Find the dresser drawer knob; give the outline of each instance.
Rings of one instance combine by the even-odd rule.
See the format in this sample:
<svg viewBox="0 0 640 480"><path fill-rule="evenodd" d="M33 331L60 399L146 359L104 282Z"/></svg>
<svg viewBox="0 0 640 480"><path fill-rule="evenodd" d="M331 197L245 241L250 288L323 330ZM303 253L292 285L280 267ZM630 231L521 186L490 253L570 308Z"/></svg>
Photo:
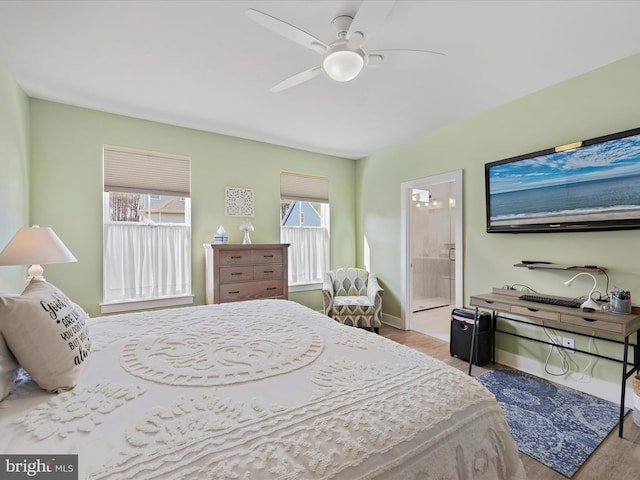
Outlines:
<svg viewBox="0 0 640 480"><path fill-rule="evenodd" d="M241 292L239 291L230 291L227 293L232 294L238 294Z"/></svg>
<svg viewBox="0 0 640 480"><path fill-rule="evenodd" d="M265 290L271 291L269 290L277 290L277 288L275 287L269 287Z"/></svg>
<svg viewBox="0 0 640 480"><path fill-rule="evenodd" d="M240 272L232 272L231 274L232 276L241 275L244 273Z"/></svg>
<svg viewBox="0 0 640 480"><path fill-rule="evenodd" d="M233 256L233 255L229 257L232 259L241 259L242 257L241 255Z"/></svg>

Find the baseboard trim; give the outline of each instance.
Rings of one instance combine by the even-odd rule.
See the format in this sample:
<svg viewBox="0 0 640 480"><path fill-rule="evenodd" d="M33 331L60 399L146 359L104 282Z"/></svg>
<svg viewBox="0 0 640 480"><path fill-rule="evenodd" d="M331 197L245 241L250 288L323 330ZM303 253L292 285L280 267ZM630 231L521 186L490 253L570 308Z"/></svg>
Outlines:
<svg viewBox="0 0 640 480"><path fill-rule="evenodd" d="M382 323L393 327L402 330L407 330L407 329L404 323L401 318L390 315L383 312L382 315L382 320L381 318Z"/></svg>

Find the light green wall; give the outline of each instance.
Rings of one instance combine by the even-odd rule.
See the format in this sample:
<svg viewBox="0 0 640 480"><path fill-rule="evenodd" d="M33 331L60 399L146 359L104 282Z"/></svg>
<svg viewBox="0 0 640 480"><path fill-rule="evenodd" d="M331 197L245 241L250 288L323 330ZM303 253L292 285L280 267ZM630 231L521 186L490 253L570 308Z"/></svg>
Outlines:
<svg viewBox="0 0 640 480"><path fill-rule="evenodd" d="M29 197L29 117L28 98L19 86L4 68L0 65L0 251L19 229L28 225ZM24 280L26 276L26 269L22 267L6 267L0 267L0 292L19 293L24 286Z"/></svg>
<svg viewBox="0 0 640 480"><path fill-rule="evenodd" d="M102 145L109 144L190 156L192 181L192 282L196 305L204 303L204 243L213 241L214 233L221 224L228 231L230 243L241 243L243 234L238 228L243 219L224 216L224 187L254 188L255 202L254 232L250 235L254 243L279 243L279 177L282 170L328 176L331 210L331 265L355 265L355 161L317 154L226 136L152 122L39 100L31 98L31 222L51 226L79 260L76 264L50 265L45 268L45 276L84 308L92 316L99 314L99 304L102 298L102 220L101 201L102 179ZM290 298L317 310L322 308L320 290L311 292L291 293Z"/></svg>
<svg viewBox="0 0 640 480"><path fill-rule="evenodd" d="M364 238L371 252L372 268L386 285L384 312L396 316L400 316L400 247L401 243L400 206L400 183L461 169L464 176L464 278L465 300L470 294L488 291L493 287L516 283L524 283L542 291L564 293L562 281L567 274L514 268L513 264L528 258L573 264L595 264L605 266L614 284L640 293L640 258L633 254L640 240L640 230L609 232L537 234L487 234L485 230L484 163L640 126L640 54L579 77L371 156L357 162L357 198L358 236L358 263L364 263Z"/></svg>
<svg viewBox="0 0 640 480"><path fill-rule="evenodd" d="M640 54L570 80L461 122L388 149L357 162L357 210L358 264L364 264L366 250L370 249L371 267L385 285L384 312L400 317L401 252L400 183L462 169L464 177L464 298L467 306L470 294L486 292L506 284L525 284L545 293L569 296L584 294L592 284L589 279L577 280L571 288L564 287L563 281L569 279L566 272L521 269L512 266L523 259L543 260L565 264L595 264L606 267L611 281L609 289L616 285L636 293L634 304L640 305L640 257L636 254L640 241L640 230L585 233L523 234L487 234L485 230L484 164L493 161L597 136L640 127ZM503 338L499 347L515 352L544 358L547 348L536 348ZM599 275L598 290L605 292L604 276Z"/></svg>

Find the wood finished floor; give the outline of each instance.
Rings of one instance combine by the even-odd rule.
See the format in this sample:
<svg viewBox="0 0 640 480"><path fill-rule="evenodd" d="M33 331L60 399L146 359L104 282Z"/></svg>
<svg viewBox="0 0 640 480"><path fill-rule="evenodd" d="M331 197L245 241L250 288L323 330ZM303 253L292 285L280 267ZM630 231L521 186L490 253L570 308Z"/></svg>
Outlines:
<svg viewBox="0 0 640 480"><path fill-rule="evenodd" d="M624 438L619 438L617 426L576 473L571 480L638 480L640 476L640 427L636 426L630 413L625 417L624 432ZM417 332L400 330L384 324L380 330L380 334L390 339L438 359L465 372L468 372L468 363L450 356L448 343ZM526 455L520 454L523 463L526 471L528 480L567 480L564 476ZM495 367L489 364L484 366L474 366L472 373L475 376Z"/></svg>

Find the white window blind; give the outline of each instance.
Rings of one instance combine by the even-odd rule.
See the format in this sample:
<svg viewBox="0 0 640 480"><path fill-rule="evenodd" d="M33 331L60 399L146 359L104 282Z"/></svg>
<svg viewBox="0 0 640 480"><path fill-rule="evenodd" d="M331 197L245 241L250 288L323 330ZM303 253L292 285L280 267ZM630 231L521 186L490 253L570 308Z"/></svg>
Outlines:
<svg viewBox="0 0 640 480"><path fill-rule="evenodd" d="M320 224L316 226L306 226L301 222L295 226L286 226L281 222L280 234L282 243L289 243L288 256L288 273L290 286L318 284L322 282L324 272L329 269L329 185L328 178L319 176L289 172L281 172L281 208L290 207L292 201L320 204Z"/></svg>
<svg viewBox="0 0 640 480"><path fill-rule="evenodd" d="M104 172L104 191L128 192L186 197L190 197L190 158L185 156L143 151L105 145L103 150Z"/></svg>
<svg viewBox="0 0 640 480"><path fill-rule="evenodd" d="M280 193L281 199L296 200L327 203L329 202L329 182L327 177L316 176L290 172L281 172L281 184Z"/></svg>
<svg viewBox="0 0 640 480"><path fill-rule="evenodd" d="M104 183L103 204L103 311L122 311L142 305L156 305L149 302L161 300L163 305L184 304L184 298L191 295L190 157L129 149L104 145L103 150ZM122 196L126 197L123 208L132 210L130 217L114 218L111 214L111 196L117 200ZM173 215L153 215L167 206L171 206Z"/></svg>

